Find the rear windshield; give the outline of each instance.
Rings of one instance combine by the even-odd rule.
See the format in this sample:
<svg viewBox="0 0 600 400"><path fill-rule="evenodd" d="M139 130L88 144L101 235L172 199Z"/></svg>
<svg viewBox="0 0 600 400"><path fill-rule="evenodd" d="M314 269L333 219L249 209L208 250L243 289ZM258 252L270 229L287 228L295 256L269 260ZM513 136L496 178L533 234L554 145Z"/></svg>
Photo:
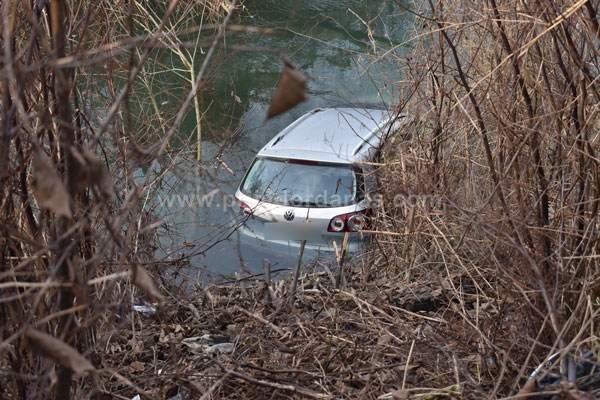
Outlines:
<svg viewBox="0 0 600 400"><path fill-rule="evenodd" d="M269 203L301 207L337 207L351 205L362 199L362 183L361 176L352 165L345 165L312 163L290 160L280 160L265 158L257 158L248 172L241 186L241 191L250 197Z"/></svg>

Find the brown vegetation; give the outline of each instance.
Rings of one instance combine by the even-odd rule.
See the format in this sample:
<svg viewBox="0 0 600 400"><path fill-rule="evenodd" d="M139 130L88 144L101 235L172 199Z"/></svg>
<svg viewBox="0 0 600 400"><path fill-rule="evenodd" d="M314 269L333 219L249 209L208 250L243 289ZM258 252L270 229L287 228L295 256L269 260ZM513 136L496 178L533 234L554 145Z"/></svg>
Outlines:
<svg viewBox="0 0 600 400"><path fill-rule="evenodd" d="M165 156L170 141L193 100L214 50L223 36L224 27L235 8L234 4L217 1L172 1L164 5L133 1L51 1L1 1L0 118L0 232L0 398L79 398L92 395L113 379L134 385L103 361L104 348L130 311L132 299L142 296L158 301L164 299L143 265L152 265L152 216L140 203L155 182L135 180L133 173L136 166ZM147 81L146 61L164 42L175 48L186 32L201 34L211 40L202 64L190 81L190 92L173 115L164 115L156 107L153 114L142 107L144 119L134 127L130 92ZM207 27L188 24L199 10L209 22L224 22Z"/></svg>
<svg viewBox="0 0 600 400"><path fill-rule="evenodd" d="M411 84L405 89L409 100L404 109L416 119L386 150L382 177L389 198L401 192L426 200L414 207L387 207L382 211L379 230L398 232L401 236L380 236L382 254L405 275L416 277L425 273L427 281L446 282L452 294L441 314L451 323L454 346L443 340L444 353L476 357L457 371L462 381L480 384L487 396L510 395L540 361L556 351L564 352L560 362L565 370L577 362L567 354L581 354L581 350L597 349L598 295L598 211L600 190L597 159L599 86L599 57L598 1L550 1L522 2L490 1L430 2L418 12L426 32L405 64ZM489 370L488 359L493 360L495 370ZM480 378L474 371L484 371Z"/></svg>
<svg viewBox="0 0 600 400"><path fill-rule="evenodd" d="M598 1L429 1L410 9L419 22L409 57L398 61L407 76L399 88L405 100L396 111L410 114L410 121L384 147L377 172L385 202L376 212L373 227L376 232L370 251L348 263L342 285L334 270L308 271L297 282L244 279L183 294L157 288L144 266L152 263L152 254L143 238L151 228L151 218L136 201L146 188L131 179L131 164L161 156L194 98L206 66L202 65L179 111L167 119L159 114L145 120L143 136L128 135L128 91L160 37L171 13L181 11L173 0L150 35L139 38L125 28L134 11L120 10L122 39L85 31L95 12L118 12L110 7L63 8L63 2L53 0L45 7L42 2L2 2L2 126L0 154L1 185L0 330L0 398L46 398L49 387L57 398L170 398L179 393L185 398L494 398L514 396L526 383L528 374L552 353L562 352L556 363L564 371L563 381L540 389L557 398L582 399L599 396L589 379L566 379L584 351L598 352L598 213L600 194L598 159L599 53ZM93 63L105 62L110 97L102 121L95 125L76 83ZM161 302L157 311L134 312L130 305L141 294ZM113 61L129 72L123 88L113 81ZM115 164L108 169L102 157L104 146ZM213 11L227 21L233 7ZM139 53L126 51L133 41L139 45ZM213 36L222 36L223 23ZM538 390L529 382L527 392Z"/></svg>

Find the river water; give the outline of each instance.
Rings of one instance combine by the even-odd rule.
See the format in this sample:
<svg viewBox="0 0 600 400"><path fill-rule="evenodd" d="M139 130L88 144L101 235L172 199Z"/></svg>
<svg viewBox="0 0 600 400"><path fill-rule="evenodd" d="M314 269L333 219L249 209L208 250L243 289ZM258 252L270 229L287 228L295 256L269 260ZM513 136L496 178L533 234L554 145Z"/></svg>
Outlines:
<svg viewBox="0 0 600 400"><path fill-rule="evenodd" d="M271 33L229 32L214 62L208 78L209 86L203 90L201 108L204 113L202 128L202 156L204 172L199 173L195 160L195 119L192 112L186 119L173 145L183 150L188 160L183 167L169 173L165 187L161 192L159 213L167 224L159 230L161 247L157 252L161 257L171 260L184 255L190 255L190 264L183 270L186 275L204 278L220 275L230 276L239 270L248 273L262 272L264 263L268 262L273 270L294 268L298 252L296 247L275 247L245 240L234 230L238 208L230 199L255 154L269 139L302 114L313 108L343 105L358 105L389 106L398 101L395 87L400 78L398 60L405 48L402 44L412 27L412 17L390 0L245 0L242 11L234 19L233 24L276 29ZM282 67L281 57L286 57L310 77L309 86L310 99L284 114L267 121L265 115ZM158 94L157 99L167 108L170 102L180 104L173 96L184 96L186 90L180 78L174 75L162 78L170 96ZM306 261L327 255L308 252Z"/></svg>

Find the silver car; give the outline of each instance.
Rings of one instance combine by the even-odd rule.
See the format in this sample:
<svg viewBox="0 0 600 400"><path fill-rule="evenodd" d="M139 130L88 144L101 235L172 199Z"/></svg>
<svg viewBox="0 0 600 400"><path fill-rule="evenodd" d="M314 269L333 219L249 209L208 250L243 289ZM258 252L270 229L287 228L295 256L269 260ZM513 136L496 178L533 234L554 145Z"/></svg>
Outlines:
<svg viewBox="0 0 600 400"><path fill-rule="evenodd" d="M259 152L240 184L236 194L243 220L240 231L248 236L275 243L297 246L302 240L306 240L306 247L327 250L334 249L333 241L339 247L345 234L349 235L349 251L355 250L363 236L360 231L366 229L369 205L367 194L374 190L374 179L368 162L375 155L383 138L389 133L394 131L401 120L386 110L355 108L328 108L312 110L295 121L269 141Z"/></svg>

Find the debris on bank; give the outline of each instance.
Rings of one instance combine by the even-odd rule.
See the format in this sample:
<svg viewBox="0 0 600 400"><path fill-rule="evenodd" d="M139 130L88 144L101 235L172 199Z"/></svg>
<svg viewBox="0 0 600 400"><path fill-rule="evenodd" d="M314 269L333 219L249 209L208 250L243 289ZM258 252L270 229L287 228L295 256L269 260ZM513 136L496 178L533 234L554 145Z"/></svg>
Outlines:
<svg viewBox="0 0 600 400"><path fill-rule="evenodd" d="M310 272L301 277L294 300L288 298L292 284L291 280L279 281L268 287L264 281L241 281L235 284L208 287L184 298L169 298L157 308L156 313L134 312L120 334L107 341L104 367L113 369L130 380L130 384L115 379L107 392L129 398L180 399L351 398L400 399L481 398L495 390L507 395L515 382L517 388L525 383L526 375L519 383L511 380L522 359L506 360L504 356L514 348L515 330L519 330L518 305L508 300L501 304L495 299L470 298L460 304L456 301L455 288L468 292L472 283L465 276L455 275L449 283L431 272L408 282L399 275L373 268L372 272L364 269L347 273L345 286L339 290L331 272ZM480 332L493 338L493 347L482 341ZM556 387L569 391L558 382Z"/></svg>

